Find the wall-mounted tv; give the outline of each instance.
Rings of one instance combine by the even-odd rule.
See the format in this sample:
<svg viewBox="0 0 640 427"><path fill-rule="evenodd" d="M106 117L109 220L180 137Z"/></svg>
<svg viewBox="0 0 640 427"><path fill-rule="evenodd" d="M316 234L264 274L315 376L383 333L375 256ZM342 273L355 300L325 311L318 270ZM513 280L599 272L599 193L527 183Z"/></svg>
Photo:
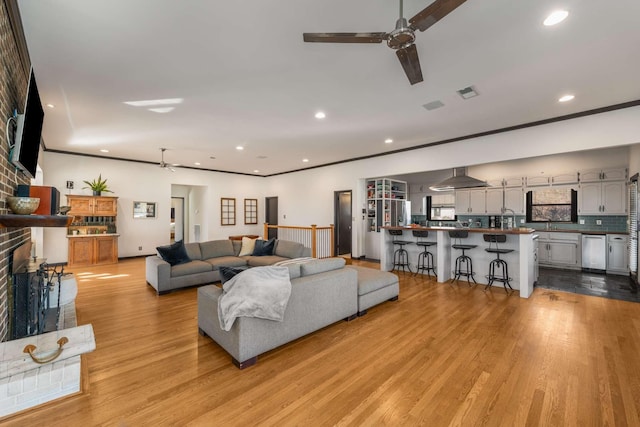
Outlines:
<svg viewBox="0 0 640 427"><path fill-rule="evenodd" d="M18 168L31 178L35 177L36 173L44 115L44 111L42 107L33 71L31 68L27 92L24 114L19 114L17 118L17 127L15 135L15 141L11 157L11 162Z"/></svg>

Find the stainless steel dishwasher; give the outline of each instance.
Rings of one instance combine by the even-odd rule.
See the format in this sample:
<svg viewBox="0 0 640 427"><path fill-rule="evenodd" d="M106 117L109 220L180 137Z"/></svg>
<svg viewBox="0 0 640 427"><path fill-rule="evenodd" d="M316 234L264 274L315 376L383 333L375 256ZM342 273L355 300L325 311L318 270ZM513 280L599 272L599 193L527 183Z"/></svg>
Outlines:
<svg viewBox="0 0 640 427"><path fill-rule="evenodd" d="M606 235L594 235L582 234L582 269L587 270L592 270L602 272L604 273L606 269Z"/></svg>

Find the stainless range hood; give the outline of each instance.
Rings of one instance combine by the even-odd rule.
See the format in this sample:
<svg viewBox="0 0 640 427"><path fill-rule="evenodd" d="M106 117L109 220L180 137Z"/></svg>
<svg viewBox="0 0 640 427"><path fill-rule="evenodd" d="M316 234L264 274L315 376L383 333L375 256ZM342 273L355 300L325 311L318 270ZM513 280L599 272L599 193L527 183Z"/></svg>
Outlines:
<svg viewBox="0 0 640 427"><path fill-rule="evenodd" d="M466 167L458 168L453 169L453 176L439 183L429 187L432 191L449 191L457 189L485 187L489 185L484 181L471 177L466 174Z"/></svg>

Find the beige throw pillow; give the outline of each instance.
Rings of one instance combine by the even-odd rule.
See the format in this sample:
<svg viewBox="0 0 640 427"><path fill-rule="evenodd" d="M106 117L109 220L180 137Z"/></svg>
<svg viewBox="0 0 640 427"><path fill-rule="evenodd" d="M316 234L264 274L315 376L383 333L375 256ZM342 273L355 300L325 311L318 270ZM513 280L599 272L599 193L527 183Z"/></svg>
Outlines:
<svg viewBox="0 0 640 427"><path fill-rule="evenodd" d="M242 240L242 244L240 252L238 256L243 256L252 255L254 250L256 239L252 239L247 237L243 237Z"/></svg>

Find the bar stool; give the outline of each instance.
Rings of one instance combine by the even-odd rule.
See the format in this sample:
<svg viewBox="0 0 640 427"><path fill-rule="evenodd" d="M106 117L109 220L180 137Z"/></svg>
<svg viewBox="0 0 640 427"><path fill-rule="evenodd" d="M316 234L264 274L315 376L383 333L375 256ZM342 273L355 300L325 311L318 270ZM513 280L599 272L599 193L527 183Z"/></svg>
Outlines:
<svg viewBox="0 0 640 427"><path fill-rule="evenodd" d="M394 251L394 258L393 267L391 271L393 271L398 267L402 267L402 271L405 272L405 266L411 274L411 271L409 263L408 253L404 246L413 242L400 239L396 239L395 235L396 236L403 236L403 230L389 229L388 231L390 235L394 236L393 240L393 244L400 247Z"/></svg>
<svg viewBox="0 0 640 427"><path fill-rule="evenodd" d="M415 274L417 274L422 271L426 271L427 275L430 276L430 271L433 271L434 276L438 277L436 272L433 258L433 254L429 252L428 248L437 244L436 242L420 240L422 238L427 238L429 233L427 230L412 230L413 236L417 238L416 245L422 247L422 252L419 253L418 258L417 268Z"/></svg>
<svg viewBox="0 0 640 427"><path fill-rule="evenodd" d="M470 287L471 285L469 278L475 283L477 284L473 275L474 275L471 258L466 255L465 251L473 249L477 247L477 245L461 244L461 239L466 239L468 236L468 230L449 230L449 236L455 240L451 247L462 251L462 254L455 259L454 281L458 281L461 276L466 276Z"/></svg>
<svg viewBox="0 0 640 427"><path fill-rule="evenodd" d="M485 242L489 242L489 247L484 250L487 252L496 254L496 258L490 262L489 273L486 277L488 281L485 291L490 287L491 287L494 281L502 282L506 292L509 293L509 290L514 291L509 282L511 279L508 273L508 267L507 262L500 258L501 254L511 253L515 249L500 249L498 243L506 243L506 235L502 234L484 234L483 237ZM500 270L501 275L496 275L496 267Z"/></svg>

